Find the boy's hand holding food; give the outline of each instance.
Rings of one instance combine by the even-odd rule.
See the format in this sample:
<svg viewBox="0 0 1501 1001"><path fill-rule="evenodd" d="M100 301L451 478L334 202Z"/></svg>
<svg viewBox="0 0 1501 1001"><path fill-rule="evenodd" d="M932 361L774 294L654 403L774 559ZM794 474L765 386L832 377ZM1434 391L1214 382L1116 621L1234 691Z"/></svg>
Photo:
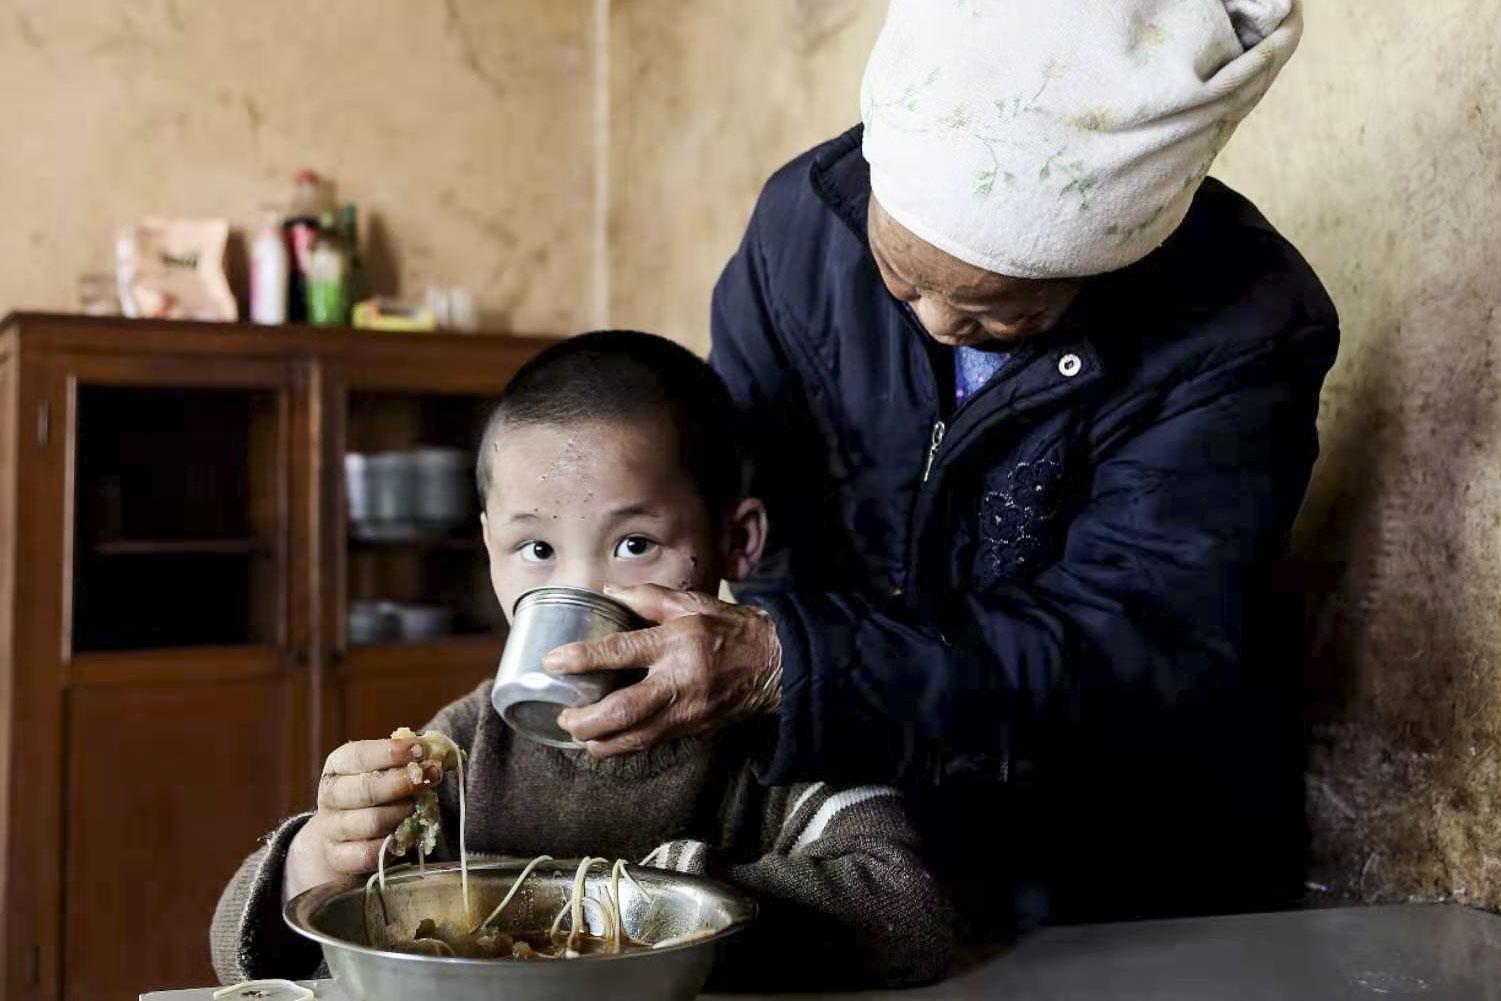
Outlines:
<svg viewBox="0 0 1501 1001"><path fill-rule="evenodd" d="M426 760L422 742L416 739L381 739L348 742L335 750L327 759L319 784L316 813L294 838L288 853L284 888L287 899L318 884L345 876L374 872L383 840L413 813L415 792L442 782L443 766L438 761Z"/></svg>

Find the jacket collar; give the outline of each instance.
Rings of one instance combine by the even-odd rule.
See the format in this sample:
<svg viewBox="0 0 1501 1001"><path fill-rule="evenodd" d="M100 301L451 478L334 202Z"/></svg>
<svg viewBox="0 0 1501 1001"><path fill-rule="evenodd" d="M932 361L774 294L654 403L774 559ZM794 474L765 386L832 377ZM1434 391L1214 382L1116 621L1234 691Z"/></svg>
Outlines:
<svg viewBox="0 0 1501 1001"><path fill-rule="evenodd" d="M868 245L867 214L870 196L870 182L869 167L862 154L863 125L856 125L837 138L826 143L815 153L809 174L812 187L821 200L855 235L862 245Z"/></svg>

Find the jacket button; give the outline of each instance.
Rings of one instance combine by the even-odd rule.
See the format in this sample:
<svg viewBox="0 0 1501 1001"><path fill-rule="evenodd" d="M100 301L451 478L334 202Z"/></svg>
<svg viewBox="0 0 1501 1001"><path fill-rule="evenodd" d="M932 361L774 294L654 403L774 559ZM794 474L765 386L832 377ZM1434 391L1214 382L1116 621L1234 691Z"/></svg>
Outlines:
<svg viewBox="0 0 1501 1001"><path fill-rule="evenodd" d="M1082 361L1077 354L1069 353L1061 356L1058 362L1058 372L1066 378L1071 378L1077 375L1082 371L1083 365Z"/></svg>

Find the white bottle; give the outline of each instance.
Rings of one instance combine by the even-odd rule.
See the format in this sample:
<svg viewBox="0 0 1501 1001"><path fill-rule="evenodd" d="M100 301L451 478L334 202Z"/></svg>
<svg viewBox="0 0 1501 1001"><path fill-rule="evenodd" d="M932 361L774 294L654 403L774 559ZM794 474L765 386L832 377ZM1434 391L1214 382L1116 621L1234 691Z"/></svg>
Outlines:
<svg viewBox="0 0 1501 1001"><path fill-rule="evenodd" d="M251 253L251 316L254 323L275 325L286 323L290 263L280 218L277 213L267 212L253 243Z"/></svg>

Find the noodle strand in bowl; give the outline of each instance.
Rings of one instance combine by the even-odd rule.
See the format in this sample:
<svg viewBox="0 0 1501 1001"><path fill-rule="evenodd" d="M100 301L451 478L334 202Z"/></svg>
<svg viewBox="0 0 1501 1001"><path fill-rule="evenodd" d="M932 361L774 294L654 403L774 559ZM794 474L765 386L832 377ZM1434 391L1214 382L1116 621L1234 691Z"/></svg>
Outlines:
<svg viewBox="0 0 1501 1001"><path fill-rule="evenodd" d="M466 756L463 750L455 747L459 810L459 850L463 906L466 923L472 919L472 910L470 900L466 844L466 814L464 766Z"/></svg>
<svg viewBox="0 0 1501 1001"><path fill-rule="evenodd" d="M552 857L544 854L532 859L517 877L507 894L492 912L472 930L471 934L477 934L488 925L497 919L514 898L536 866L545 861L553 861ZM461 846L461 856L463 851Z"/></svg>
<svg viewBox="0 0 1501 1001"><path fill-rule="evenodd" d="M431 730L419 733L403 727L391 734L394 739L417 739L425 756L454 771L458 784L459 829L458 846L464 932L443 931L430 919L423 921L414 937L391 940L390 915L385 897L387 887L386 854L394 848L397 853L417 848L419 880L427 878L426 858L437 839L436 795L430 790L419 790L413 815L382 842L376 870L365 884L366 939L370 944L430 956L535 959L571 958L581 955L581 940L590 940L595 950L615 955L629 948L645 948L647 944L634 941L626 930L621 893L622 875L644 901L655 904L655 899L632 875L625 860L585 856L573 874L571 892L537 945L492 928L541 863L554 861L548 854L535 857L521 870L498 905L480 922L474 925L467 859L466 753L444 734ZM588 874L596 866L611 866L599 897L586 894ZM591 906L599 916L599 935L591 937L586 914ZM370 924L376 914L370 900L372 894L380 898L379 931ZM698 936L681 936L652 945L657 947L689 941ZM564 918L569 920L568 934L560 939Z"/></svg>
<svg viewBox="0 0 1501 1001"><path fill-rule="evenodd" d="M680 936L650 946L632 939L626 928L621 885L622 876L648 904L657 899L631 875L625 860L586 856L574 871L569 895L546 930L529 935L531 942L492 928L542 863L555 860L543 854L529 861L520 871L497 906L482 921L463 934L441 928L434 921L425 919L412 939L389 940L389 916L380 890L382 873L372 874L365 888L367 919L374 911L367 900L374 892L382 896L380 916L383 925L378 934L367 926L368 943L425 955L449 955L431 943L440 942L458 957L533 959L569 959L591 952L617 954L632 949L675 945L694 940L698 935ZM599 897L587 893L588 872L599 866L610 866L609 878L599 885ZM598 935L591 934L588 919L591 908L598 919ZM566 935L562 925L568 920Z"/></svg>

